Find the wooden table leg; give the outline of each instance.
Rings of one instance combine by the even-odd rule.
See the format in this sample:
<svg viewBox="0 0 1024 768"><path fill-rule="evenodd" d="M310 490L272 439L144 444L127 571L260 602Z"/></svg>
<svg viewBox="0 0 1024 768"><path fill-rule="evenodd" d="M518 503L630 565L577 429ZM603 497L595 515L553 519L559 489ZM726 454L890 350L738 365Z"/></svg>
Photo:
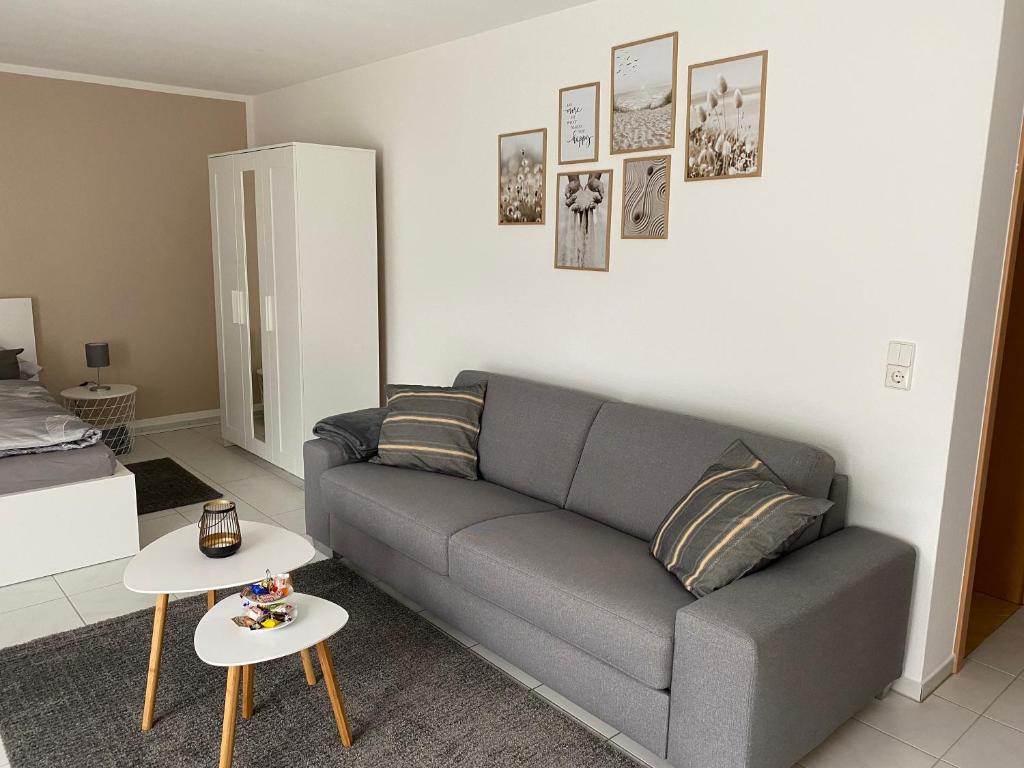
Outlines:
<svg viewBox="0 0 1024 768"><path fill-rule="evenodd" d="M227 676L222 734L219 763L219 768L230 768L232 762L236 720L236 712L239 689L240 666L228 667Z"/></svg>
<svg viewBox="0 0 1024 768"><path fill-rule="evenodd" d="M303 649L300 653L307 683L311 686L316 685L316 677L311 655L309 649Z"/></svg>
<svg viewBox="0 0 1024 768"><path fill-rule="evenodd" d="M253 710L253 697L254 669L254 665L246 665L242 671L242 718L246 720L251 718Z"/></svg>
<svg viewBox="0 0 1024 768"><path fill-rule="evenodd" d="M141 730L148 731L153 727L153 719L158 682L164 632L168 602L168 594L157 595L154 617L151 645L151 650L148 667L147 681Z"/></svg>
<svg viewBox="0 0 1024 768"><path fill-rule="evenodd" d="M352 741L344 709L342 697L337 685L333 663L326 641L321 641L316 645L319 661L331 703L334 715L342 743L346 747L351 747Z"/></svg>
<svg viewBox="0 0 1024 768"><path fill-rule="evenodd" d="M210 610L215 606L216 602L216 590L209 590L207 593L207 609Z"/></svg>

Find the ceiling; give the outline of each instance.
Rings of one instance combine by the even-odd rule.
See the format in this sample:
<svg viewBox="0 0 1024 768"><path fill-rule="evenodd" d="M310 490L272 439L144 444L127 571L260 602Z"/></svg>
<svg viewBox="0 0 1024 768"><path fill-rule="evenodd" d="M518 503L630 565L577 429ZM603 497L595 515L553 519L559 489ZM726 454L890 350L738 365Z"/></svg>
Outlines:
<svg viewBox="0 0 1024 768"><path fill-rule="evenodd" d="M0 63L57 70L241 94L259 93L582 4L587 0L311 0L0 0Z"/></svg>

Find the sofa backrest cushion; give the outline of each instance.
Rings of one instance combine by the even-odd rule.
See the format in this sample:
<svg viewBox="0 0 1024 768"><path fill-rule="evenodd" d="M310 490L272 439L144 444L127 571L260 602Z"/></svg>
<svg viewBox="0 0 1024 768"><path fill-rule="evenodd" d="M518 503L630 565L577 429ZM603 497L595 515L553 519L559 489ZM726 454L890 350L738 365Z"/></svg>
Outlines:
<svg viewBox="0 0 1024 768"><path fill-rule="evenodd" d="M475 371L462 371L455 380L456 387L486 381L487 389L478 447L480 476L487 480L559 506L564 506L590 427L604 400L581 392L504 375Z"/></svg>
<svg viewBox="0 0 1024 768"><path fill-rule="evenodd" d="M791 489L803 495L828 498L835 467L833 457L814 447L688 416L623 403L604 403L591 428L565 507L648 541L670 510L693 486L705 471L736 440L741 440ZM821 531L820 520L796 543L802 545L816 539Z"/></svg>

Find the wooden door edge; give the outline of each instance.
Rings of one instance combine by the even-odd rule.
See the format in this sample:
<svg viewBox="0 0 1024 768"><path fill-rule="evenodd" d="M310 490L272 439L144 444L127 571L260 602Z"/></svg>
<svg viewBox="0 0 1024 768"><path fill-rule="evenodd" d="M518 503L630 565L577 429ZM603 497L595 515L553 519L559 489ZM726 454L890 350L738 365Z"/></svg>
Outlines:
<svg viewBox="0 0 1024 768"><path fill-rule="evenodd" d="M966 546L966 552L955 634L953 672L959 672L964 663L967 637L967 628L976 566L984 499L987 483L999 384L1001 375L1009 310L1020 235L1024 200L1022 168L1024 164L1024 123L1022 123L1018 146L1010 213L996 315L983 413L978 455Z"/></svg>

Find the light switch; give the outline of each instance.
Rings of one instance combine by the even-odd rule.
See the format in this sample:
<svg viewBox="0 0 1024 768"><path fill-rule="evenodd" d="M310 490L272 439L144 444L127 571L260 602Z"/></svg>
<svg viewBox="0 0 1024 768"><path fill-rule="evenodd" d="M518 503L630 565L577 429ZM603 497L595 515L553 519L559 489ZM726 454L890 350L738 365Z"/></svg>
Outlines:
<svg viewBox="0 0 1024 768"><path fill-rule="evenodd" d="M885 387L906 390L910 390L916 346L913 342L897 341L889 341L886 370Z"/></svg>

